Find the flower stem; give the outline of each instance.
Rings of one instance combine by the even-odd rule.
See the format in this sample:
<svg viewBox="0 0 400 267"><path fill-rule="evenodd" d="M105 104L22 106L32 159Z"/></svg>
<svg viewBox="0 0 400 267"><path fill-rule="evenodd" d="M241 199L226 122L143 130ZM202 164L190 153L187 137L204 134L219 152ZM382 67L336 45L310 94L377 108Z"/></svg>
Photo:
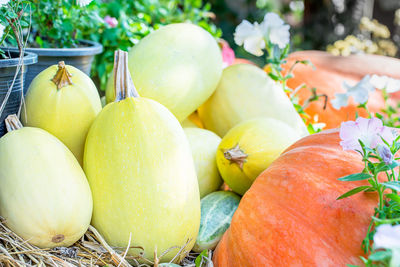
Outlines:
<svg viewBox="0 0 400 267"><path fill-rule="evenodd" d="M383 203L384 205L383 200L383 195L382 186L379 186L379 192L378 190L379 194L379 204L380 210L383 210Z"/></svg>

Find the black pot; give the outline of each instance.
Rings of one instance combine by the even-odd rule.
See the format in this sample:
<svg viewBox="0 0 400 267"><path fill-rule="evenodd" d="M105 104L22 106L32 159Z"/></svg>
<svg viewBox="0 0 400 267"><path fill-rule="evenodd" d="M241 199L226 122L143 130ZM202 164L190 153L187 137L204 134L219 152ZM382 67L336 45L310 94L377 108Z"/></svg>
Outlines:
<svg viewBox="0 0 400 267"><path fill-rule="evenodd" d="M33 79L42 71L52 65L56 65L60 61L64 61L67 65L71 65L79 69L88 75L90 75L91 66L95 55L99 54L103 51L103 47L100 43L85 40L79 41L82 47L74 48L26 48L26 52L32 52L38 55L38 61L35 65L31 66L29 72L26 76L26 80L24 88L25 94Z"/></svg>
<svg viewBox="0 0 400 267"><path fill-rule="evenodd" d="M24 93L22 89L24 85L25 77L28 69L28 65L31 65L37 62L37 55L33 53L26 52L23 58L23 64L19 67L20 64L19 53L15 51L11 51L7 49L3 49L7 55L8 55L12 58L8 59L0 59L0 137L6 133L6 130L4 121L7 116L11 114L17 114L21 106L23 93ZM12 82L16 76L15 83ZM11 91L8 90L11 88Z"/></svg>

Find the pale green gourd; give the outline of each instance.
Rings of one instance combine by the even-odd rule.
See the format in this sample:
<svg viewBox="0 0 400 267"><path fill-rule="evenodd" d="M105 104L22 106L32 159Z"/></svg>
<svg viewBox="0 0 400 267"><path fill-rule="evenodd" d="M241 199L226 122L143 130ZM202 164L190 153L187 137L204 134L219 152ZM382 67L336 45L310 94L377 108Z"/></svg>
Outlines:
<svg viewBox="0 0 400 267"><path fill-rule="evenodd" d="M197 252L201 252L206 249L214 249L222 237L225 232L229 227L234 213L238 207L241 198L233 192L225 191L217 191L208 195L201 200L201 222L198 236L193 250Z"/></svg>
<svg viewBox="0 0 400 267"><path fill-rule="evenodd" d="M235 192L243 196L259 175L266 169L267 169L274 160L279 157L282 152L300 138L294 129L282 121L270 118L256 118L240 123L228 131L222 140L218 148L216 159L218 168L223 179L228 186Z"/></svg>
<svg viewBox="0 0 400 267"><path fill-rule="evenodd" d="M81 165L83 164L83 154L87 133L92 123L102 108L100 98L95 85L91 79L84 73L75 67L67 65L62 61L57 65L50 66L35 77L30 86L25 99L25 104L22 113L22 121L25 126L37 127L45 130L55 136L67 146L75 156Z"/></svg>
<svg viewBox="0 0 400 267"><path fill-rule="evenodd" d="M181 122L193 112L210 97L215 90L222 73L222 57L220 49L217 42L213 36L205 30L198 26L190 23L177 23L164 26L145 37L129 51L129 69L138 92L141 96L155 100L169 109L177 118ZM114 89L113 75L111 75L107 85L106 95L107 97L107 103L113 102L115 98Z"/></svg>
<svg viewBox="0 0 400 267"><path fill-rule="evenodd" d="M42 248L51 248L61 246L70 246L83 236L89 225L92 213L92 197L88 182L82 169L75 157L61 141L42 129L31 127L22 127L16 115L7 117L6 124L9 132L0 139L0 214L5 220L6 225L15 233L32 244Z"/></svg>
<svg viewBox="0 0 400 267"><path fill-rule="evenodd" d="M299 136L304 136L308 135L308 130L299 114L297 112L289 98L283 90L282 86L274 81L261 69L253 65L247 64L236 64L225 68L217 88L214 93L198 110L198 114L206 129L210 130L222 137L234 126L243 121L260 117L266 117L276 119L285 122L296 131Z"/></svg>
<svg viewBox="0 0 400 267"><path fill-rule="evenodd" d="M219 189L223 182L218 170L216 158L217 149L221 141L221 138L212 132L204 129L196 128L190 127L192 128L184 128L185 133L189 142L191 148L196 170L200 193L200 197L204 197L206 195Z"/></svg>
<svg viewBox="0 0 400 267"><path fill-rule="evenodd" d="M175 258L175 262L181 260L194 244L198 231L200 219L200 205L199 190L195 170L190 148L183 130L178 121L167 108L153 100L138 96L127 69L127 52L117 51L115 65L116 81L115 85L117 100L107 105L100 113L94 122L88 134L84 158L84 168L93 193L94 206L92 224L111 246L126 248L131 237L131 246L141 246L145 250L131 248L128 254L138 256L142 251L144 257L153 260L155 250L160 254L174 246L185 247L182 254ZM160 260L167 262L173 259L179 248L174 248Z"/></svg>

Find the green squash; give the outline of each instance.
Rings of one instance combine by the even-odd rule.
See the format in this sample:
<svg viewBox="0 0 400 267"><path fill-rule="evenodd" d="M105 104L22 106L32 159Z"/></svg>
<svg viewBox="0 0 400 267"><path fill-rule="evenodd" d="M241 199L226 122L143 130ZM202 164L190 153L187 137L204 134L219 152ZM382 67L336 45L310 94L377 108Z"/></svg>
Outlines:
<svg viewBox="0 0 400 267"><path fill-rule="evenodd" d="M193 246L198 232L200 220L200 203L199 190L193 161L189 145L183 130L178 121L167 108L153 100L138 96L127 69L127 52L117 51L115 66L117 101L106 105L94 122L88 134L84 157L84 168L92 191L94 204L92 224L112 247L126 247L131 237L131 246L139 246L144 249L143 256L148 259L153 260L155 249L160 254L174 246L186 247L176 261L180 261ZM177 254L180 248L176 248L169 251L161 260L168 262ZM143 251L133 248L127 254L137 256Z"/></svg>
<svg viewBox="0 0 400 267"><path fill-rule="evenodd" d="M212 35L200 27L189 23L178 23L164 26L145 37L129 51L129 69L138 92L141 96L155 100L169 109L177 118L181 122L193 112L210 97L216 88L222 73L222 57L220 49L217 42ZM114 101L115 97L113 83L113 75L111 75L107 85L106 95L108 103Z"/></svg>
<svg viewBox="0 0 400 267"><path fill-rule="evenodd" d="M201 220L199 233L193 250L196 252L200 252L206 249L209 250L215 248L225 232L229 227L234 213L238 207L241 198L233 192L225 191L217 191L208 195L201 200Z"/></svg>

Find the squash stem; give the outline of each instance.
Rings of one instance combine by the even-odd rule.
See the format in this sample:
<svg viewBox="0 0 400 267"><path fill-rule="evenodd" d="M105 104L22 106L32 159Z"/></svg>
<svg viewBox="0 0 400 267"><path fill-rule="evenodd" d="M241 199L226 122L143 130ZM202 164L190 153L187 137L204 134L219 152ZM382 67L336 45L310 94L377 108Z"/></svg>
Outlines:
<svg viewBox="0 0 400 267"><path fill-rule="evenodd" d="M246 160L248 156L244 151L240 149L239 144L236 145L236 146L230 149L224 151L224 157L232 163L238 164L241 170L242 168L243 170L243 164L248 160Z"/></svg>
<svg viewBox="0 0 400 267"><path fill-rule="evenodd" d="M118 102L127 98L132 97L139 97L128 68L128 53L118 49L115 53L114 62L114 84L115 94L116 97L114 102Z"/></svg>
<svg viewBox="0 0 400 267"><path fill-rule="evenodd" d="M7 131L10 132L12 131L17 130L23 127L23 126L19 120L16 114L11 114L5 119L5 123Z"/></svg>
<svg viewBox="0 0 400 267"><path fill-rule="evenodd" d="M68 71L67 69L64 61L60 61L58 64L58 70L54 77L53 76L52 82L54 82L57 87L58 90L66 86L71 85L73 84L71 79L72 77L72 76Z"/></svg>

